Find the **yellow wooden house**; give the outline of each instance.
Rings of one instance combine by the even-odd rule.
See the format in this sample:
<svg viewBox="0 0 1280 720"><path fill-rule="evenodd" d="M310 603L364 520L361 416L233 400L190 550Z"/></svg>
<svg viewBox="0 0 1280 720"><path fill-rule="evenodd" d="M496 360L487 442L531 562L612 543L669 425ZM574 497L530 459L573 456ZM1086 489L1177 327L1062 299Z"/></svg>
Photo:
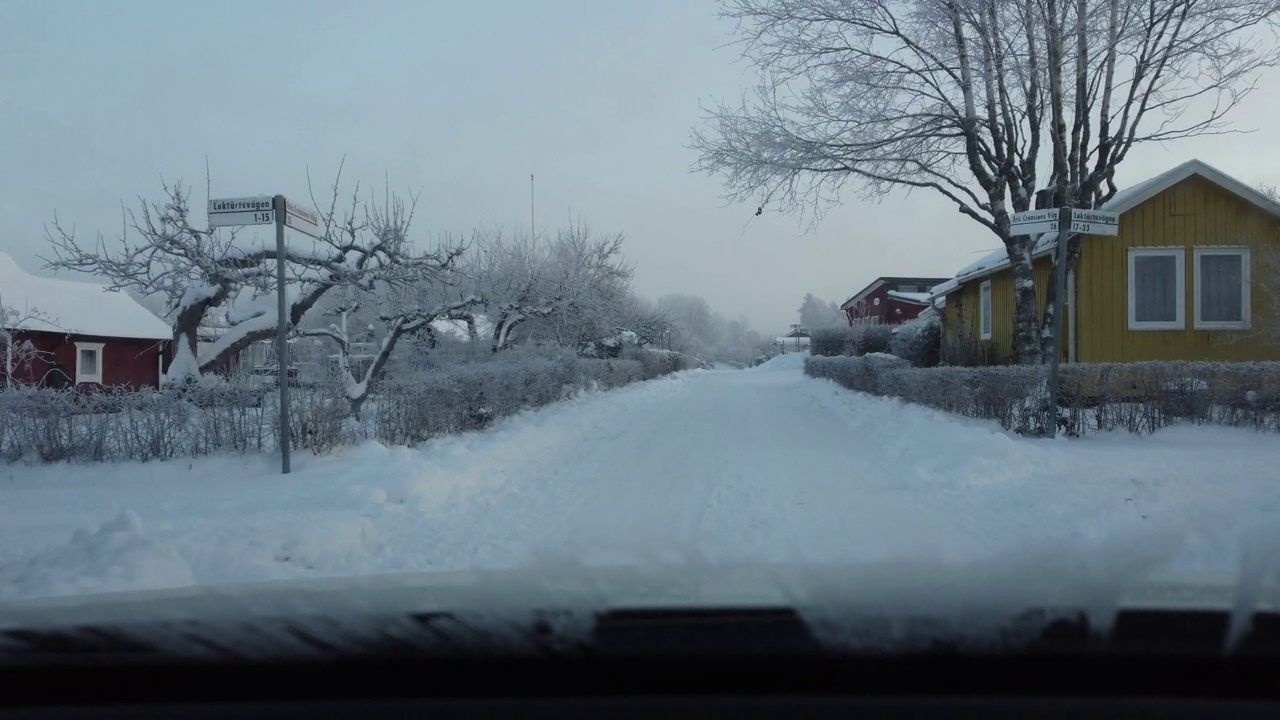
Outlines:
<svg viewBox="0 0 1280 720"><path fill-rule="evenodd" d="M1086 236L1077 264L1068 277L1065 303L1063 360L1070 362L1129 362L1155 360L1280 360L1280 332L1276 293L1280 291L1280 206L1254 189L1195 159L1118 193L1100 209L1119 213L1119 236ZM935 304L943 308L943 360L951 364L995 364L1011 362L1014 308L1012 272L1003 248L961 270L956 277L932 289ZM1057 233L1048 233L1038 238L1033 254L1038 317L1042 316Z"/></svg>

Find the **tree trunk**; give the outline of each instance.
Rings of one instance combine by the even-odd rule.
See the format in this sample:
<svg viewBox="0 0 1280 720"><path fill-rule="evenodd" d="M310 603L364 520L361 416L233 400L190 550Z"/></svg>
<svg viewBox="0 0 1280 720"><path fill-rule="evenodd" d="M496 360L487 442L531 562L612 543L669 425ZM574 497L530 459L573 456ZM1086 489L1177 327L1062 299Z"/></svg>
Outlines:
<svg viewBox="0 0 1280 720"><path fill-rule="evenodd" d="M273 338L277 335L278 327L273 326L246 333L236 341L220 351L217 355L199 362L200 373L216 368L223 363L254 343ZM306 312L310 310L328 290L337 285L325 283L316 286L310 292L296 300L290 307L288 323L290 327L296 327ZM288 372L283 367L280 372Z"/></svg>
<svg viewBox="0 0 1280 720"><path fill-rule="evenodd" d="M1014 301L1015 309L1013 333L1013 353L1018 364L1028 365L1041 363L1043 357L1036 312L1036 300L1031 253L1032 245L1030 240L1025 240L1014 245L1008 249L1009 258L1011 262L1014 285Z"/></svg>

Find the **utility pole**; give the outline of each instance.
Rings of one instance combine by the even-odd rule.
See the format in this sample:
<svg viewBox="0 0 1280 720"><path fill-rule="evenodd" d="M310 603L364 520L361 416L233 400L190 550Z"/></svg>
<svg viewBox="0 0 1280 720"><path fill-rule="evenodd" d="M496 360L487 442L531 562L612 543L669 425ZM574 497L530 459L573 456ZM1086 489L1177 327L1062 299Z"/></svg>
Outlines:
<svg viewBox="0 0 1280 720"><path fill-rule="evenodd" d="M531 223L530 234L531 239L536 236L534 221L534 175L530 174L530 213Z"/></svg>

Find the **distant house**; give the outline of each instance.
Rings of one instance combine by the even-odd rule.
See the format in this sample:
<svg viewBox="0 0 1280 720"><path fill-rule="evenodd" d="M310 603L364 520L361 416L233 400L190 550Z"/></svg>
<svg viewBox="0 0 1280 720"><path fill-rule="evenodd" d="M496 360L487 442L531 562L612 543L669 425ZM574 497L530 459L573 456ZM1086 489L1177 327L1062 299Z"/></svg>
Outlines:
<svg viewBox="0 0 1280 720"><path fill-rule="evenodd" d="M1153 360L1278 360L1276 303L1267 288L1274 288L1280 255L1280 206L1255 190L1196 159L1117 193L1099 209L1120 213L1119 236L1086 236L1073 272L1068 275L1065 301L1063 359L1074 362L1127 362ZM1000 249L967 267L933 290L936 300L944 299L944 349L978 362L1002 363L1011 361L1014 307L1013 276L1005 250ZM1032 253L1038 317L1042 315L1057 238L1054 232L1039 237Z"/></svg>
<svg viewBox="0 0 1280 720"><path fill-rule="evenodd" d="M18 327L6 328L17 342L29 342L36 352L33 361L14 368L14 379L23 383L88 388L115 387L157 387L168 358L168 348L172 333L169 325L122 292L112 292L98 284L40 277L25 272L6 254L0 252L0 304L23 313L30 309L38 310L41 317L17 323Z"/></svg>
<svg viewBox="0 0 1280 720"><path fill-rule="evenodd" d="M841 307L850 326L855 327L867 325L896 325L915 318L930 305L930 291L933 286L946 282L947 278L897 277L879 277L843 303Z"/></svg>
<svg viewBox="0 0 1280 720"><path fill-rule="evenodd" d="M784 335L776 338L772 344L779 349L781 353L798 352L807 352L810 344L811 335L802 325L794 324L791 331Z"/></svg>

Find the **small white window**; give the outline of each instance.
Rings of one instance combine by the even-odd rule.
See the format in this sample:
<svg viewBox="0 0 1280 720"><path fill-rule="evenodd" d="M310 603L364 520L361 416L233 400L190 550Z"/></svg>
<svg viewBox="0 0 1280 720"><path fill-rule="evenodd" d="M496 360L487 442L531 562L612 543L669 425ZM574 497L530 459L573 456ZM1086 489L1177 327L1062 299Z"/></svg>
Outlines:
<svg viewBox="0 0 1280 720"><path fill-rule="evenodd" d="M980 286L980 327L982 340L990 340L992 337L992 290L991 281L987 280L982 282Z"/></svg>
<svg viewBox="0 0 1280 720"><path fill-rule="evenodd" d="M103 343L76 342L76 383L96 383L101 384L103 380Z"/></svg>
<svg viewBox="0 0 1280 720"><path fill-rule="evenodd" d="M1185 279L1184 250L1180 248L1129 248L1128 255L1128 328L1132 330L1160 330L1183 329L1185 325Z"/></svg>
<svg viewBox="0 0 1280 720"><path fill-rule="evenodd" d="M1200 329L1249 329L1251 320L1250 295L1250 258L1248 248L1196 248L1194 252L1195 274L1195 328Z"/></svg>

